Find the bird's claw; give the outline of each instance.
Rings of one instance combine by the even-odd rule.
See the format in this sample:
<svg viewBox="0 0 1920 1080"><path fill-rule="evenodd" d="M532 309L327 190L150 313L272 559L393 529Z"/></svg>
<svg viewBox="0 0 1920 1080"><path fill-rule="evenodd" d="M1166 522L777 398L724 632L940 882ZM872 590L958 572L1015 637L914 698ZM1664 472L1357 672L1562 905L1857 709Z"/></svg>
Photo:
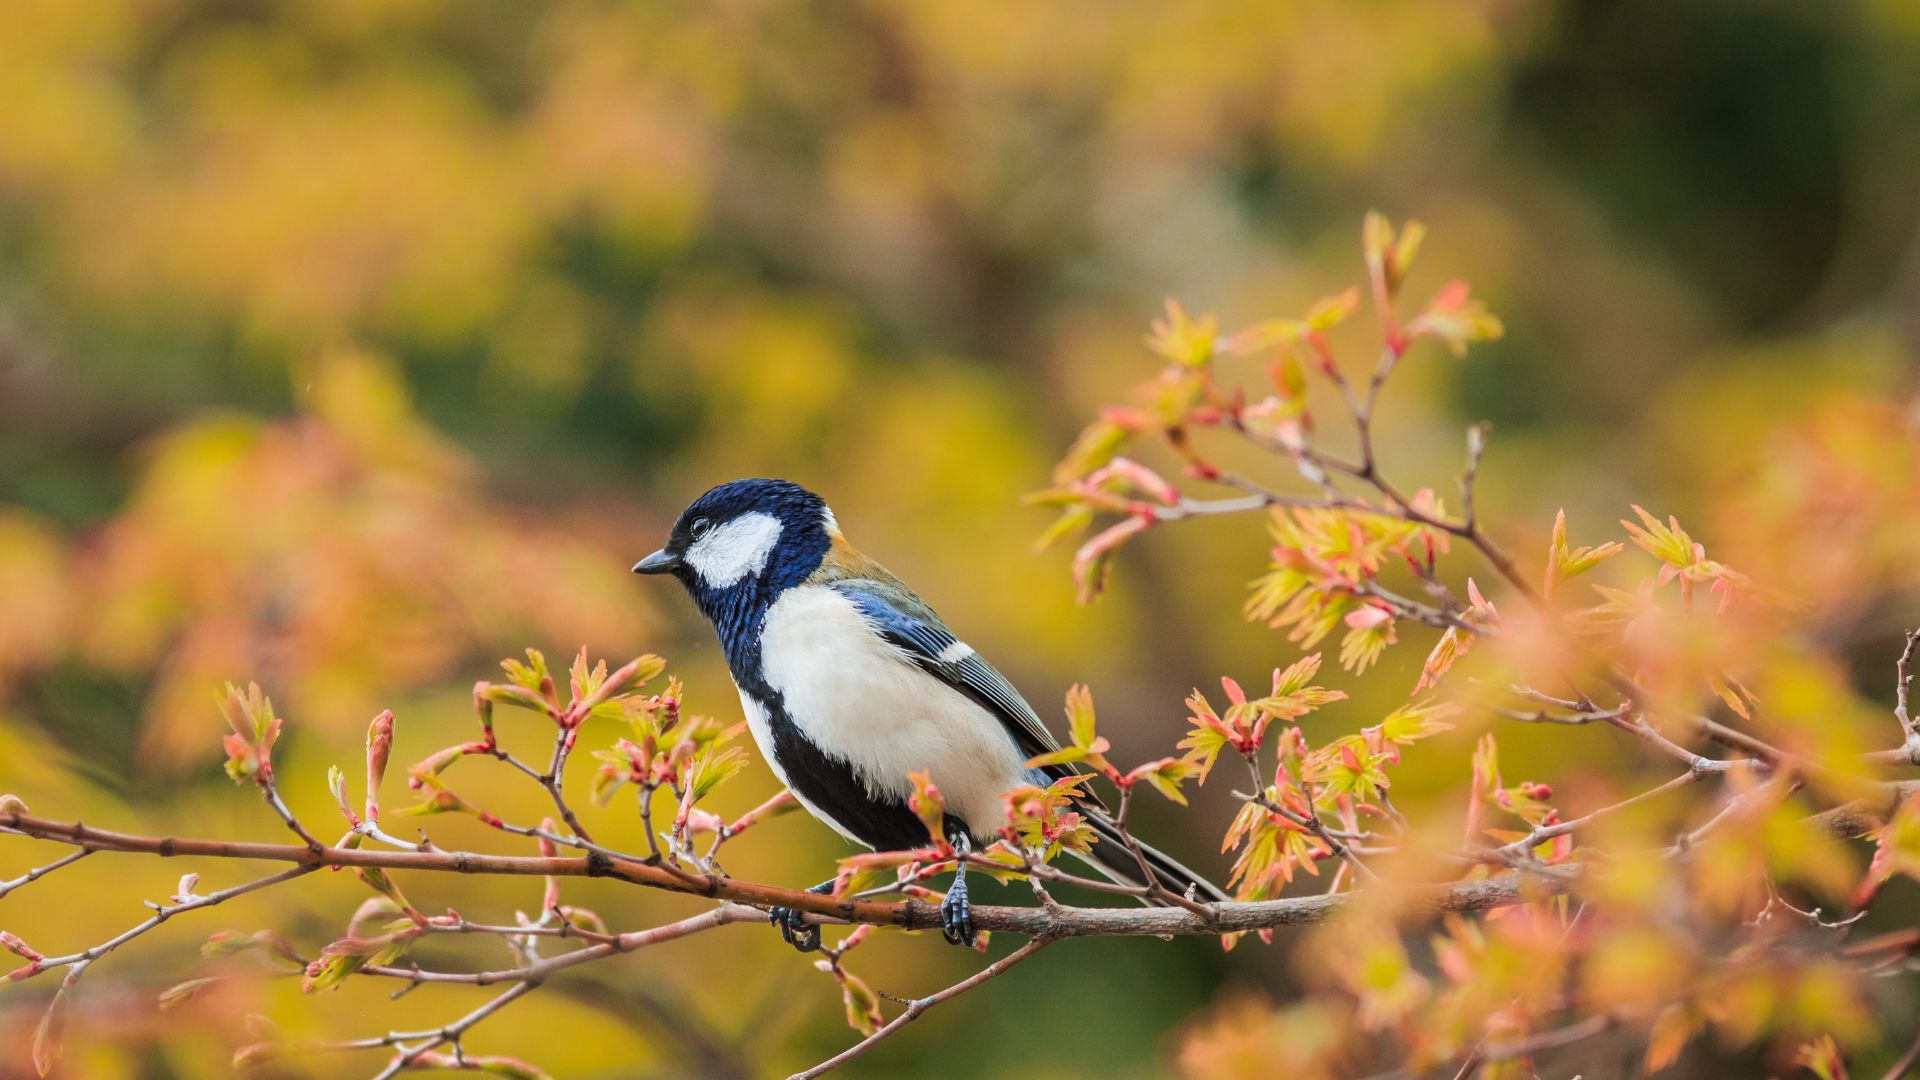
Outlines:
<svg viewBox="0 0 1920 1080"><path fill-rule="evenodd" d="M975 944L977 935L972 920L968 891L963 877L956 877L946 894L940 906L943 936L948 943L971 947Z"/></svg>
<svg viewBox="0 0 1920 1080"><path fill-rule="evenodd" d="M793 908L777 907L768 910L769 922L779 929L782 939L802 953L817 951L821 946L821 929L819 925L805 923L805 913Z"/></svg>
<svg viewBox="0 0 1920 1080"><path fill-rule="evenodd" d="M784 941L802 953L817 951L821 948L822 940L821 926L817 923L807 923L806 913L794 908L774 907L768 910L768 922L778 928ZM831 880L809 888L808 893L831 893L834 884Z"/></svg>

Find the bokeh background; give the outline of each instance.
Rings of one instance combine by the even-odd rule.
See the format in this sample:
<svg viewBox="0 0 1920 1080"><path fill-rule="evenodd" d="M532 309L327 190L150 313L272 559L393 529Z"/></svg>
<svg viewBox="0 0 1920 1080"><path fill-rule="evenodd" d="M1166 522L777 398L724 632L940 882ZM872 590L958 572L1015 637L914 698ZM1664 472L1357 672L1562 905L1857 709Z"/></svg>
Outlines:
<svg viewBox="0 0 1920 1080"><path fill-rule="evenodd" d="M1180 735L1185 692L1227 673L1255 683L1295 650L1237 613L1266 548L1255 522L1206 522L1129 546L1107 599L1076 608L1062 556L1030 553L1046 514L1019 506L1086 418L1153 367L1139 337L1167 294L1236 324L1288 312L1358 279L1358 221L1372 207L1433 228L1412 292L1465 275L1509 326L1503 342L1407 368L1381 419L1383 451L1415 484L1449 484L1465 422L1495 421L1481 507L1527 546L1563 504L1578 527L1605 529L1629 500L1680 513L1725 546L1768 521L1751 482L1774 428L1811 413L1870 462L1914 386L1920 319L1920 7L1904 0L1659 3L1381 0L846 4L204 0L10 0L0 26L0 783L44 812L155 831L273 838L278 825L220 775L215 687L258 679L295 725L280 769L296 810L326 821L325 765L352 762L369 715L393 706L403 761L464 736L466 687L519 647L669 656L698 710L738 709L715 647L675 589L626 575L692 495L735 475L783 474L826 493L851 539L909 580L1051 717L1068 683L1090 682L1123 758L1158 756ZM480 1031L474 1049L520 1054L568 1077L761 1075L811 1063L850 1041L833 984L766 934L741 929L650 951L545 989ZM1286 938L1226 955L1207 941L1077 942L944 1009L846 1070L848 1076L1152 1077L1175 1071L1182 1032L1207 1005L1253 993L1284 997L1293 977ZM330 939L361 893L341 878L197 915L97 964L83 982L62 1076L116 1078L218 1077L252 1012L299 1038L352 1036L451 1019L472 999L429 989L392 1003L373 985L303 1000L291 984L158 1016L152 994L193 970L204 931L282 925L308 950ZM95 942L136 921L182 868L103 856L0 901L0 924L55 952ZM825 829L791 816L738 843L729 867L759 880L810 884L843 849ZM883 990L924 993L973 963L920 936L866 945L857 968ZM1190 814L1149 816L1143 831L1211 868L1227 809L1212 791ZM0 991L0 1076L26 1075L24 1039L53 985L45 979ZM519 887L421 881L415 899L499 920L538 897ZM685 912L672 898L581 885L576 895L624 927ZM1853 610L1836 617L1877 679L1898 614ZM1424 648L1394 651L1346 716L1403 697ZM1911 585L1915 559L1896 549L1833 565ZM719 797L737 811L774 790L759 765ZM371 1056L285 1066L290 1076L372 1073ZM45 859L44 847L0 843L0 877ZM432 819L442 844L498 839ZM524 818L540 807L530 792L497 799ZM639 842L625 803L609 836Z"/></svg>

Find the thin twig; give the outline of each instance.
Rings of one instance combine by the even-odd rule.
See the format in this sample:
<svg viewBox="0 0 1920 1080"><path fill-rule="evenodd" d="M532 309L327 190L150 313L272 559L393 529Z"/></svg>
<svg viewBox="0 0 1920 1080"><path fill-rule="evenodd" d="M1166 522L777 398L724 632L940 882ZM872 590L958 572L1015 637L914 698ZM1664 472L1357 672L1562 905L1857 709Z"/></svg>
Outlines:
<svg viewBox="0 0 1920 1080"><path fill-rule="evenodd" d="M106 941L74 953L35 960L15 975L19 977L27 977L53 968L70 965L84 966L132 940L156 928L174 916L189 911L216 905L245 894L303 876L318 868L318 864L297 866L229 888L169 905L151 904L154 914L142 922ZM292 850L306 852L297 848Z"/></svg>
<svg viewBox="0 0 1920 1080"><path fill-rule="evenodd" d="M1910 738L1916 734L1916 729L1908 710L1909 691L1911 679L1910 666L1916 646L1920 641L1920 627L1907 632L1903 649L1896 662L1896 715Z"/></svg>
<svg viewBox="0 0 1920 1080"><path fill-rule="evenodd" d="M1894 714L1903 731L1905 747L1912 753L1914 763L1920 763L1920 729L1909 710L1909 692L1912 676L1910 667L1916 648L1916 643L1920 643L1920 627L1906 633L1904 646L1896 662L1895 671L1895 707Z"/></svg>
<svg viewBox="0 0 1920 1080"><path fill-rule="evenodd" d="M1739 749L1776 767L1795 756L1759 738L1704 716L1697 715L1689 718L1707 736L1724 744Z"/></svg>
<svg viewBox="0 0 1920 1080"><path fill-rule="evenodd" d="M1917 1035L1907 1049L1888 1071L1883 1074L1882 1080L1901 1080L1920 1058L1920 1035ZM1913 638L1909 637L1909 651Z"/></svg>
<svg viewBox="0 0 1920 1080"><path fill-rule="evenodd" d="M571 748L570 729L562 729L556 732L552 754L547 772L538 779L548 793L567 826L585 843L592 843L591 837L581 824L577 816L562 794L562 776Z"/></svg>
<svg viewBox="0 0 1920 1080"><path fill-rule="evenodd" d="M1046 938L1034 938L1012 953L963 980L933 994L910 1001L902 1012L872 1034L840 1053L802 1072L794 1074L788 1080L812 1080L867 1052L877 1043L897 1032L932 1007L956 997L993 978L1042 949L1051 941Z"/></svg>
<svg viewBox="0 0 1920 1080"><path fill-rule="evenodd" d="M308 832L283 801L274 783L269 776L262 779L259 785L265 800L291 831L302 840L310 850L317 850L325 845Z"/></svg>
<svg viewBox="0 0 1920 1080"><path fill-rule="evenodd" d="M466 1031L520 997L537 988L538 982L522 982L512 987L455 1021L431 1032L421 1033L404 1033L404 1038L422 1038L422 1042L415 1047L402 1049L373 1080L386 1080L411 1066L430 1050L451 1043L458 1050L460 1038ZM397 1040L386 1045L401 1045Z"/></svg>
<svg viewBox="0 0 1920 1080"><path fill-rule="evenodd" d="M1143 848L1127 827L1127 817L1131 802L1133 788L1124 786L1121 791L1119 806L1113 820L1115 828L1135 858L1142 882L1153 896L1178 905L1204 917L1210 914L1210 907L1164 886L1153 872Z"/></svg>
<svg viewBox="0 0 1920 1080"><path fill-rule="evenodd" d="M83 847L42 866L32 868L20 877L0 882L0 899L19 888L50 874L91 854L93 849Z"/></svg>
<svg viewBox="0 0 1920 1080"><path fill-rule="evenodd" d="M1486 1044L1481 1051L1482 1057L1497 1061L1513 1060L1546 1050L1560 1048L1598 1035L1610 1028L1613 1022L1611 1017L1601 1013L1572 1024L1508 1042Z"/></svg>
<svg viewBox="0 0 1920 1080"><path fill-rule="evenodd" d="M1364 864L1356 853L1343 841L1333 836L1319 818L1315 803L1316 796L1313 785L1302 777L1300 784L1311 812L1304 823L1307 828L1336 854L1352 866L1358 875L1370 881L1378 881L1379 877L1372 869Z"/></svg>
<svg viewBox="0 0 1920 1080"><path fill-rule="evenodd" d="M1310 813L1300 814L1268 799L1262 793L1264 787L1255 755L1245 755L1257 794L1246 798L1296 825L1307 829L1333 853L1350 864L1357 874L1371 881L1378 881L1378 875L1363 863L1348 844L1320 821L1314 803L1314 793L1311 785L1303 781L1301 786Z"/></svg>
<svg viewBox="0 0 1920 1080"><path fill-rule="evenodd" d="M1599 808L1581 817L1546 826L1534 826L1527 837L1513 841L1496 850L1515 853L1526 852L1544 841L1573 832L1604 816L1614 813L1641 802L1691 784L1701 779L1701 774L1690 770L1660 785L1613 804Z"/></svg>
<svg viewBox="0 0 1920 1080"><path fill-rule="evenodd" d="M693 935L700 932L735 923L763 923L766 915L757 908L731 903L723 903L706 912L667 924L621 934L574 951L543 958L520 967L476 972L446 972L415 968L378 966L361 969L365 974L420 982L449 983L484 986L512 982L541 981L556 972L583 964Z"/></svg>
<svg viewBox="0 0 1920 1080"><path fill-rule="evenodd" d="M1608 715L1602 718L1608 723L1646 742L1650 745L1687 765L1691 771L1703 774L1723 774L1739 766L1735 760L1706 758L1674 742L1638 716Z"/></svg>

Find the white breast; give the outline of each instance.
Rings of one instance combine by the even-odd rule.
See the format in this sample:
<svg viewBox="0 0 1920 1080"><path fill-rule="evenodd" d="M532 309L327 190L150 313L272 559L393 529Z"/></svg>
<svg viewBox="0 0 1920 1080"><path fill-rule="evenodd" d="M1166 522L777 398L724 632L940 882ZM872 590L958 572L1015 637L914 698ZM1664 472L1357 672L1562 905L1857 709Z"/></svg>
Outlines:
<svg viewBox="0 0 1920 1080"><path fill-rule="evenodd" d="M762 751L762 756L780 783L791 791L798 802L817 819L824 822L848 839L859 843L858 839L806 797L793 789L787 774L774 753L769 714L761 703L742 690L740 696L750 733Z"/></svg>
<svg viewBox="0 0 1920 1080"><path fill-rule="evenodd" d="M848 597L825 585L810 585L789 589L768 609L762 639L762 670L769 685L779 691L795 726L826 753L848 761L873 796L903 798L912 789L907 774L927 770L943 795L948 810L977 832L991 832L1004 820L999 795L1026 782L1022 753L997 717L946 683L920 669L906 654L875 635ZM763 713L752 732L771 758ZM749 706L749 721L754 722L756 709Z"/></svg>

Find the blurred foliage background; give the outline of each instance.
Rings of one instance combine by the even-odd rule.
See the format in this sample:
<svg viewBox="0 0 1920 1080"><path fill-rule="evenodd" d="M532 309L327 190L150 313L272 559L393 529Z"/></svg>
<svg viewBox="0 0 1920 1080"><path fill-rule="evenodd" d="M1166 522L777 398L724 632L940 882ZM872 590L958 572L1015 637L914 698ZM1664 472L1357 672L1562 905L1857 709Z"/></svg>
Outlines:
<svg viewBox="0 0 1920 1080"><path fill-rule="evenodd" d="M737 711L718 651L676 591L626 575L692 495L735 475L782 474L826 493L853 540L911 582L1052 717L1068 682L1090 681L1122 757L1163 754L1180 733L1184 692L1228 673L1258 684L1293 648L1237 614L1267 543L1249 522L1205 522L1129 547L1114 592L1092 610L1074 607L1063 558L1029 553L1045 514L1018 506L1089 414L1152 368L1139 337L1165 294L1240 326L1356 281L1359 215L1374 207L1433 227L1421 274L1468 277L1510 328L1505 341L1403 374L1377 427L1386 459L1420 484L1449 485L1464 422L1496 422L1481 504L1527 550L1563 503L1576 526L1607 526L1630 499L1687 517L1734 562L1781 484L1772 430L1810 412L1869 470L1913 389L1920 330L1920 8L1904 0L1517 3L1513 0L834 5L364 0L12 0L0 36L0 667L0 784L43 811L157 832L273 837L278 823L220 776L213 691L222 679L259 679L294 722L282 784L308 821L326 821L325 764L352 761L368 715L394 706L402 761L461 736L467 686L518 647L669 656L699 710ZM568 1076L753 1075L811 1063L849 1042L833 985L764 932L695 938L537 994L474 1040ZM847 1067L847 1075L1154 1076L1177 1069L1179 1037L1202 1005L1290 986L1285 936L1225 957L1211 941L1090 941L1054 951ZM454 1016L466 997L425 991L391 1004L378 986L154 1014L151 994L188 969L203 931L281 923L317 946L360 895L338 878L310 891L252 898L142 941L89 974L63 1075L107 1078L222 1077L244 1013L263 1012L298 1036L350 1036ZM0 925L76 949L132 924L179 870L104 856L0 903ZM734 872L790 885L814 881L842 848L827 830L792 816L739 843ZM922 993L973 962L920 936L866 946L863 973L884 990ZM1144 831L1211 868L1226 803L1211 790L1191 814L1150 819ZM507 887L421 882L415 898L494 918L538 902ZM1920 579L1911 551L1858 552L1809 538L1831 575ZM1879 689L1898 612L1831 613ZM1401 649L1355 694L1354 727L1405 694L1425 648ZM14 1055L51 985L0 997L0 1076L25 1075ZM622 926L670 916L684 903L585 883L579 896ZM774 785L759 766L725 793L744 810ZM0 877L42 853L16 841L0 848ZM1042 1012L1077 1037L1027 1037ZM434 821L443 845L487 837ZM535 814L534 790L502 808Z"/></svg>

